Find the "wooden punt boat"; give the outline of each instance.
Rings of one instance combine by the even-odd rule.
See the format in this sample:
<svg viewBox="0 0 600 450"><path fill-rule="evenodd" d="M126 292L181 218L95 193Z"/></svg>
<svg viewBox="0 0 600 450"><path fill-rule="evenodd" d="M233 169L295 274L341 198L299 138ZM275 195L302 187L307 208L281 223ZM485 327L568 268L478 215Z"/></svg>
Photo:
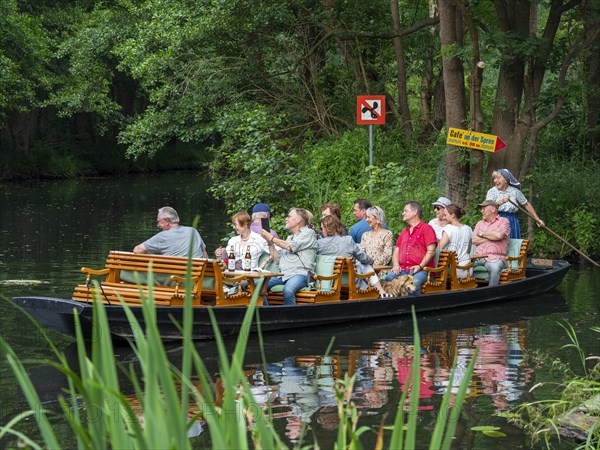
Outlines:
<svg viewBox="0 0 600 450"><path fill-rule="evenodd" d="M532 259L527 261L526 278L492 287L487 286L470 289L438 292L415 297L402 297L386 299L353 300L285 306L258 306L262 331L286 330L294 328L314 327L375 318L391 317L410 314L413 304L417 313L441 312L448 309L473 307L477 305L522 298L525 303L528 297L532 297L555 288L561 283L570 266L568 262L561 260L546 260L543 265ZM92 322L92 304L67 299L47 297L15 297L12 301L43 325L67 334L74 334L74 314L78 315L84 335L92 339L95 334L106 330L94 330ZM212 309L223 335L238 334L247 306L201 306L193 308L194 329L193 334L194 339L212 339L214 335L208 310ZM181 335L177 324L183 323L183 306L156 306L157 319L163 339L168 340L180 339ZM105 305L112 337L119 339L132 338L133 334L123 307L119 305ZM132 311L143 326L143 315L141 306L131 306Z"/></svg>

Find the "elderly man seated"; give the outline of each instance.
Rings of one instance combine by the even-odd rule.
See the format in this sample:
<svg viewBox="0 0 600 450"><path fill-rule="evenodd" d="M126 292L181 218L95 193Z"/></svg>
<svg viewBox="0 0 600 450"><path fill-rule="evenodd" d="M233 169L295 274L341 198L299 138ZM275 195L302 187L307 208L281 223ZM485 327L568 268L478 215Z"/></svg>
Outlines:
<svg viewBox="0 0 600 450"><path fill-rule="evenodd" d="M476 224L472 237L472 241L476 246L475 256L481 256L481 258L475 260L475 266L485 266L489 273L489 286L494 286L498 284L501 273L505 266L506 255L508 251L510 236L510 225L508 219L499 216L498 205L495 201L487 200L478 205L482 214L482 220Z"/></svg>

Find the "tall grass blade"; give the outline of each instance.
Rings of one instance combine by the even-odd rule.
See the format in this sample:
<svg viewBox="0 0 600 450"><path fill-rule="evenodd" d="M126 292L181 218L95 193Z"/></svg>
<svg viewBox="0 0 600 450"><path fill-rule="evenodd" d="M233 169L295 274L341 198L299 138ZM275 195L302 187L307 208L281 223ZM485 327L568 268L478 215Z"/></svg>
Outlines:
<svg viewBox="0 0 600 450"><path fill-rule="evenodd" d="M29 406L32 411L38 411L41 404L39 397L22 363L18 358L11 347L0 336L0 350L5 356L23 391ZM41 411L35 417L41 433L47 445L51 448L59 448L59 444L52 427L46 416L45 412Z"/></svg>
<svg viewBox="0 0 600 450"><path fill-rule="evenodd" d="M412 305L412 315L414 339L414 344L413 360L411 366L411 370L412 380L410 388L409 409L408 416L407 429L405 441L405 447L411 449L416 447L416 436L420 390L421 350L421 340L414 305Z"/></svg>

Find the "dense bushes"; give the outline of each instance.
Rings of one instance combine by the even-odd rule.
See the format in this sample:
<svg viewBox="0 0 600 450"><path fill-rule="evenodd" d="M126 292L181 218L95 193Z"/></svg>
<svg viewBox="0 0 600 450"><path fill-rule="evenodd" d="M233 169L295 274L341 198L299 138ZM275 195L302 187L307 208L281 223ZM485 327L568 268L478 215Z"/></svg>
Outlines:
<svg viewBox="0 0 600 450"><path fill-rule="evenodd" d="M445 168L443 164L446 147L442 134L434 145L406 141L398 130L383 127L374 129L374 167L368 167L368 127L357 128L337 137L315 140L307 134L302 141L290 142L280 134L285 117L271 114L264 108L256 106L251 112L240 109L223 115L219 123L224 144L213 148L212 174L215 181L213 192L227 203L230 212L245 209L258 201L268 202L274 211L274 221L281 229L283 217L291 206L305 207L318 215L320 205L329 202L340 203L344 222L351 225L354 221L352 211L353 199L366 197L386 211L389 228L397 233L404 228L401 215L404 202L414 199L423 202L426 221L434 215L428 205L444 192ZM594 236L600 235L600 223L591 212L596 199L600 197L600 186L594 182L600 172L600 164L590 159L579 156L567 158L540 149L535 174L522 182L524 192L549 227L575 245L592 254L600 254L600 246ZM573 253L571 249L547 232L534 228L533 248L537 256L566 257ZM463 222L473 226L480 218L478 208L466 204L468 213ZM492 181L485 178L474 198L478 201L483 199ZM522 229L526 230L527 217L522 216Z"/></svg>

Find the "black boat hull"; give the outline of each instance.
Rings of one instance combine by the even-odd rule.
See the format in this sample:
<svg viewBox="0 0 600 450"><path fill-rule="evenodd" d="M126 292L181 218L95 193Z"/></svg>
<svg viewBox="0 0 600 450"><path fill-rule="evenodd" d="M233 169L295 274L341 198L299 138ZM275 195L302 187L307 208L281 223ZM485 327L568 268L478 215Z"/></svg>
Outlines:
<svg viewBox="0 0 600 450"><path fill-rule="evenodd" d="M410 314L413 304L417 313L440 311L452 308L462 308L480 304L526 297L543 293L556 287L561 283L570 266L567 261L553 261L553 267L538 266L528 263L527 278L498 286L430 294L419 297L405 297L390 299L381 299L286 306L258 307L262 331L269 331L318 326L361 320ZM14 297L13 302L28 313L41 324L67 334L74 334L74 314L78 314L84 336L92 339L104 330L94 330L92 319L92 305L65 299L45 297ZM194 317L193 339L212 339L214 335L208 310L212 309L222 334L226 335L239 333L247 307L201 307L193 309ZM161 335L165 340L182 339L178 324L183 323L183 307L156 307L156 313ZM112 337L124 339L133 337L133 332L123 308L119 305L105 305ZM142 307L133 306L131 310L143 327Z"/></svg>

